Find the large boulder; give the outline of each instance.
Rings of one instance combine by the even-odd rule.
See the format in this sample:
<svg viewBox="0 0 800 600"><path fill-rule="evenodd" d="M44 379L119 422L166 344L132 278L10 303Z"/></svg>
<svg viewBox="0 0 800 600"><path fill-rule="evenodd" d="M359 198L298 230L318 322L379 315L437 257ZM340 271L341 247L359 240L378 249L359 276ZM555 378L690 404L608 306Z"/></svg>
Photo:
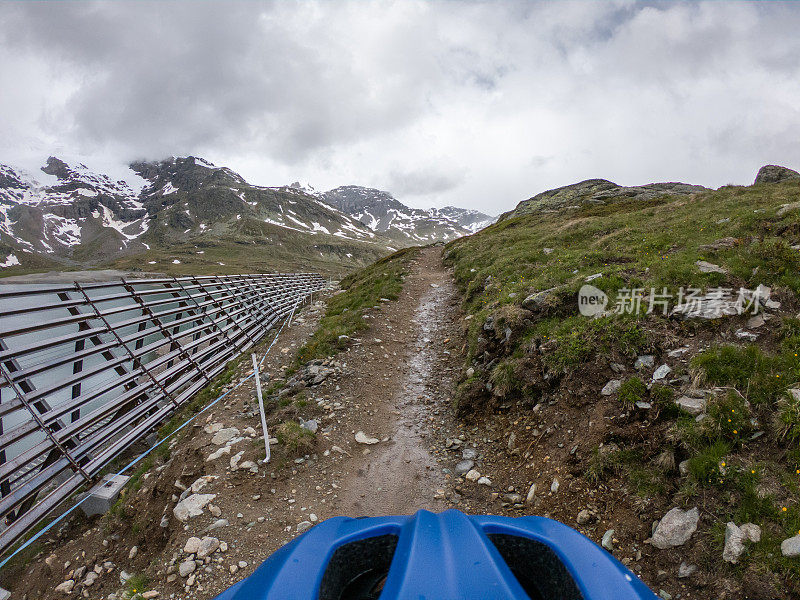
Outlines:
<svg viewBox="0 0 800 600"><path fill-rule="evenodd" d="M759 170L754 182L755 184L764 183L775 183L793 179L800 179L800 173L791 169L777 165L766 165Z"/></svg>
<svg viewBox="0 0 800 600"><path fill-rule="evenodd" d="M682 545L686 543L697 529L699 518L699 512L697 507L687 511L682 510L676 507L670 510L661 520L658 524L652 538L652 543L656 548L665 549Z"/></svg>

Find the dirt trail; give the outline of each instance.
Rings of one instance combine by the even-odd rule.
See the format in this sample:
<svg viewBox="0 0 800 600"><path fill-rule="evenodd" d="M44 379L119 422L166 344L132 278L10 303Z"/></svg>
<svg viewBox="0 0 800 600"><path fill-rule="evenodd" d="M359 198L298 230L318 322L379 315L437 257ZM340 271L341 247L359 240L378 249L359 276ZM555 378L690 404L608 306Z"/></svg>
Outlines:
<svg viewBox="0 0 800 600"><path fill-rule="evenodd" d="M445 479L430 448L432 409L447 414L447 406L440 394L448 392L434 369L438 362L447 362L448 355L441 355L447 320L452 318L453 307L451 303L454 292L449 274L442 268L437 247L424 251L419 262L410 274L398 302L370 332L374 344L384 336L389 347L381 343L371 358L361 365L363 373L390 373L394 366L396 376L386 375L387 388L365 387L354 392L375 410L374 434L390 440L354 462L350 473L343 483L343 493L339 506L342 514L352 516L367 515L408 514L420 509L441 509L441 502L433 500L433 492L444 487Z"/></svg>

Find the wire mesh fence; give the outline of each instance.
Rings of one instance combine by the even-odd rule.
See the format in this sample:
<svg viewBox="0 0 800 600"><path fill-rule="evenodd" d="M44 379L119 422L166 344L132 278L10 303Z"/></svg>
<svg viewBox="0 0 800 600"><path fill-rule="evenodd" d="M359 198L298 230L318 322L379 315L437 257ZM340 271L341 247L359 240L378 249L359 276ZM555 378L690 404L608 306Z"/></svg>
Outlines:
<svg viewBox="0 0 800 600"><path fill-rule="evenodd" d="M318 274L290 273L133 280L63 286L17 286L4 291L0 286L0 520L0 553L6 549L85 484L91 483L112 458L153 430L223 371L227 362L255 344L302 301L325 287L326 281Z"/></svg>

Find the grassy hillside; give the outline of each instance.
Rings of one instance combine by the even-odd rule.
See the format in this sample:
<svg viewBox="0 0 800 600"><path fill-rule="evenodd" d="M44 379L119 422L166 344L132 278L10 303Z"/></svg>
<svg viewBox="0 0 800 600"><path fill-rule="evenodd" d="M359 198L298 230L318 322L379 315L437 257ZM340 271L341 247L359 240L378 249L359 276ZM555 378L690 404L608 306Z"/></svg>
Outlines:
<svg viewBox="0 0 800 600"><path fill-rule="evenodd" d="M530 460L562 460L581 482L575 498L591 503L599 489L605 518L616 524L616 535L636 547L649 535L650 523L672 507L701 507L701 524L693 540L670 555L671 562L687 561L699 565L699 574L681 585L711 586L715 597L769 597L800 593L800 559L781 556L780 541L800 533L800 395L788 392L800 385L800 188L796 180L745 187L731 186L690 196L662 196L643 201L624 200L509 218L473 236L450 242L445 252L464 297L469 354L457 400L460 413L469 420L504 418L507 436L513 430L520 448L528 444ZM671 309L679 288L730 289L734 299L740 288L753 289L760 285L772 287L764 325L749 320L750 314L701 319L662 315L659 304L648 315L650 289L672 293ZM760 542L750 545L737 564L722 561L726 522L758 524L764 532ZM588 280L609 295L608 314L595 318L579 315L577 293ZM615 302L620 289L645 289L642 312L615 314ZM703 416L691 415L673 401L684 394L705 397ZM558 446L532 437L529 430L538 426L566 433ZM665 556L654 549L658 563L647 582L657 587L656 570L666 569ZM653 370L664 363L673 370L666 378L652 381ZM653 367L634 366L639 355L653 355ZM600 391L612 379L622 386L607 396ZM702 273L697 261L715 264L714 272ZM542 409L533 424L532 405Z"/></svg>
<svg viewBox="0 0 800 600"><path fill-rule="evenodd" d="M404 278L409 268L409 264L418 253L420 247L411 247L399 251L376 262L370 266L345 277L340 283L340 292L333 296L327 303L326 313L310 341L299 350L298 361L305 362L318 358L325 358L335 353L336 349L346 346L350 336L364 329L368 326L364 318L365 312L388 300L396 300L401 292Z"/></svg>
<svg viewBox="0 0 800 600"><path fill-rule="evenodd" d="M386 247L382 244L344 239L334 236L313 235L290 230L253 219L243 219L230 226L230 230L223 233L211 232L183 241L176 241L164 246L153 246L153 249L134 256L127 256L109 263L106 267L126 270L131 269L161 272L173 275L204 274L226 274L280 271L285 272L312 271L339 278L386 255Z"/></svg>

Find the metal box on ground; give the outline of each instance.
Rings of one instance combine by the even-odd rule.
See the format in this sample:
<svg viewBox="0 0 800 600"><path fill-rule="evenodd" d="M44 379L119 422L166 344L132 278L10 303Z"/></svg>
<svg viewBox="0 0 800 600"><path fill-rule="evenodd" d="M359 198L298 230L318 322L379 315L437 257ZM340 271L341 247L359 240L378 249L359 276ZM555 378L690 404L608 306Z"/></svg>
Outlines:
<svg viewBox="0 0 800 600"><path fill-rule="evenodd" d="M88 498L81 504L81 508L87 517L107 512L116 501L122 489L129 479L129 476L115 475L109 475L103 476L103 479L88 492Z"/></svg>

